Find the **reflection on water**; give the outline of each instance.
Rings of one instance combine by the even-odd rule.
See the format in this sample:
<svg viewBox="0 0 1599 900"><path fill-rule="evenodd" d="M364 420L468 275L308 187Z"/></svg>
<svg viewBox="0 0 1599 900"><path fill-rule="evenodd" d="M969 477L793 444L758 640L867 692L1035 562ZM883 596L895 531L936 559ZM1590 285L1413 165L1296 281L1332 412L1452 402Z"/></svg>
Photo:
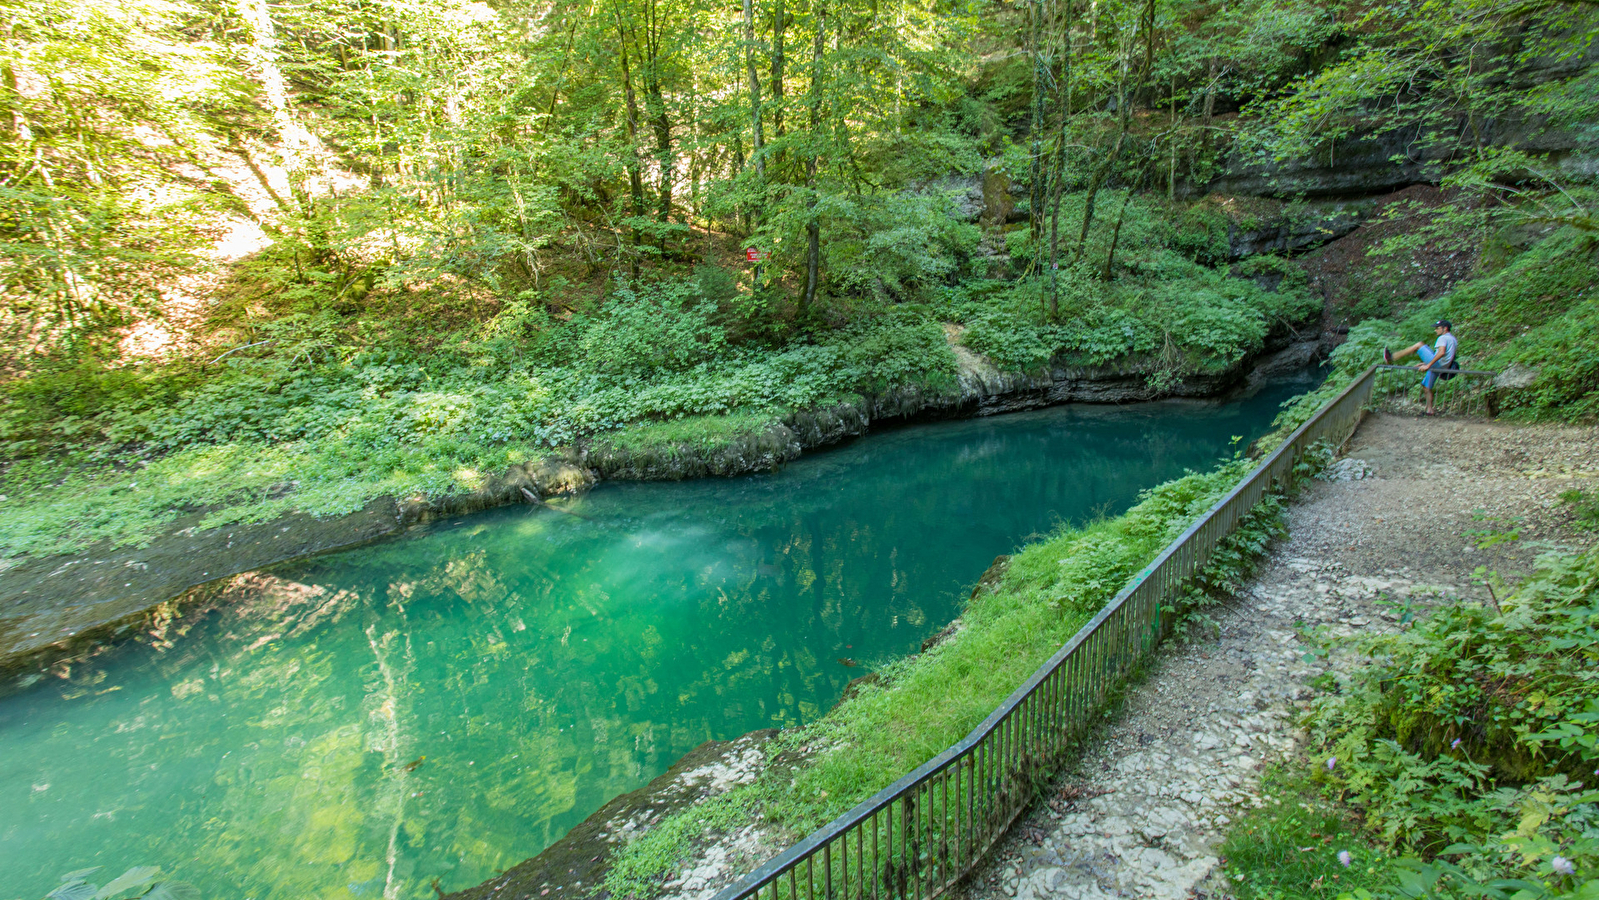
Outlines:
<svg viewBox="0 0 1599 900"><path fill-rule="evenodd" d="M238 578L220 602L177 623L183 636L126 647L77 672L0 701L0 881L6 895L43 896L69 869L156 864L217 898L422 898L475 883L538 852L611 797L641 785L702 741L817 719L853 677L906 652L958 613L961 592L994 557L1053 524L1126 508L1140 489L1217 459L1233 435L1256 436L1299 384L1226 406L1174 402L1117 408L1077 407L895 430L798 461L775 475L669 484L610 484L551 509L507 508L442 524L400 540Z"/></svg>

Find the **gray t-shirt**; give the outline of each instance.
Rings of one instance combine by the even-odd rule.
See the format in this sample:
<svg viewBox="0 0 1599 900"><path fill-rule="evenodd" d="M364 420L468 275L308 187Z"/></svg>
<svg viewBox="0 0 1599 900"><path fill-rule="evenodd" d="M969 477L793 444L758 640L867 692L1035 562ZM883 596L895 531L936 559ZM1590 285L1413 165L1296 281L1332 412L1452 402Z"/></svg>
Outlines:
<svg viewBox="0 0 1599 900"><path fill-rule="evenodd" d="M1435 354L1436 365L1432 368L1447 368L1453 363L1458 347L1458 341L1450 331L1438 337L1435 346L1436 356Z"/></svg>

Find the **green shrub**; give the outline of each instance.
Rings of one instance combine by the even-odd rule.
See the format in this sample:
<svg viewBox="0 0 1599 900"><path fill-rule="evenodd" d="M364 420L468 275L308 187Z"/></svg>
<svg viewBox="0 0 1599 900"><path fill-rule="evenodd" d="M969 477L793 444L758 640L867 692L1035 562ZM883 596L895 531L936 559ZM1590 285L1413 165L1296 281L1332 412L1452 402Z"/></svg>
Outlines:
<svg viewBox="0 0 1599 900"><path fill-rule="evenodd" d="M1560 494L1559 499L1565 504L1570 507L1575 515L1575 526L1580 529L1591 531L1599 531L1599 492L1571 489Z"/></svg>
<svg viewBox="0 0 1599 900"><path fill-rule="evenodd" d="M1186 209L1170 226L1168 241L1174 251L1196 262L1209 265L1216 265L1227 260L1230 251L1229 240L1231 221L1224 210L1212 203L1198 203Z"/></svg>
<svg viewBox="0 0 1599 900"><path fill-rule="evenodd" d="M1322 777L1360 810L1374 833L1388 846L1426 855L1407 863L1392 896L1419 896L1408 888L1422 883L1442 896L1472 896L1473 887L1529 878L1533 897L1575 889L1599 861L1599 792L1583 788L1599 764L1599 683L1592 677L1599 659L1599 549L1577 555L1550 552L1501 605L1454 602L1439 607L1406 631L1350 640L1374 663L1355 671L1344 689L1318 700L1308 720L1315 745L1333 760ZM1556 856L1576 874L1554 870Z"/></svg>
<svg viewBox="0 0 1599 900"><path fill-rule="evenodd" d="M553 360L599 374L637 376L680 371L717 357L726 346L726 333L716 324L717 306L703 295L700 280L637 286L622 280L596 313L577 316L561 330L563 335L550 343Z"/></svg>

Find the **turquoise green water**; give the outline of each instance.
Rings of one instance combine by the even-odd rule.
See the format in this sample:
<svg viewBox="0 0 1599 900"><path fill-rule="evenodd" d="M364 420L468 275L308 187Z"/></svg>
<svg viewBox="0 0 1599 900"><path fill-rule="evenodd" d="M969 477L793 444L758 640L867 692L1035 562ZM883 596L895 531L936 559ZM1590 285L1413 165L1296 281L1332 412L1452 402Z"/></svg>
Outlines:
<svg viewBox="0 0 1599 900"><path fill-rule="evenodd" d="M1126 509L1140 490L1227 453L1230 436L1262 434L1281 401L1307 386L1282 384L1230 405L1172 402L1120 407L1070 406L1012 416L905 427L806 457L772 475L670 484L608 484L553 509L507 508L440 524L392 542L278 568L246 579L235 601L176 622L161 640L125 645L89 667L0 700L0 897L40 897L72 869L156 864L215 898L432 898L434 879L446 892L472 885L538 852L613 796L642 785L700 742L817 719L852 678L907 652L958 613L962 592L995 557L1058 523Z"/></svg>

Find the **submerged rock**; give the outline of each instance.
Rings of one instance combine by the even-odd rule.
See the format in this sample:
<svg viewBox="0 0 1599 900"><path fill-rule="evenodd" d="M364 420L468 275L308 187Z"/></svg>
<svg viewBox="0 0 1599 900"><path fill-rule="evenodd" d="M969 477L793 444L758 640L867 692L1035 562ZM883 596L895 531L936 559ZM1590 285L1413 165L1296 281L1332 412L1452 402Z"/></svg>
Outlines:
<svg viewBox="0 0 1599 900"><path fill-rule="evenodd" d="M583 898L608 896L600 888L610 868L614 853L630 840L676 812L754 780L767 762L766 746L778 732L770 729L751 733L730 742L708 741L688 754L642 789L616 797L542 852L486 882L448 896L448 900L527 900L534 898ZM701 889L752 857L773 852L761 844L758 829L751 829L738 840L716 842L712 851L676 880L685 891L693 884Z"/></svg>

